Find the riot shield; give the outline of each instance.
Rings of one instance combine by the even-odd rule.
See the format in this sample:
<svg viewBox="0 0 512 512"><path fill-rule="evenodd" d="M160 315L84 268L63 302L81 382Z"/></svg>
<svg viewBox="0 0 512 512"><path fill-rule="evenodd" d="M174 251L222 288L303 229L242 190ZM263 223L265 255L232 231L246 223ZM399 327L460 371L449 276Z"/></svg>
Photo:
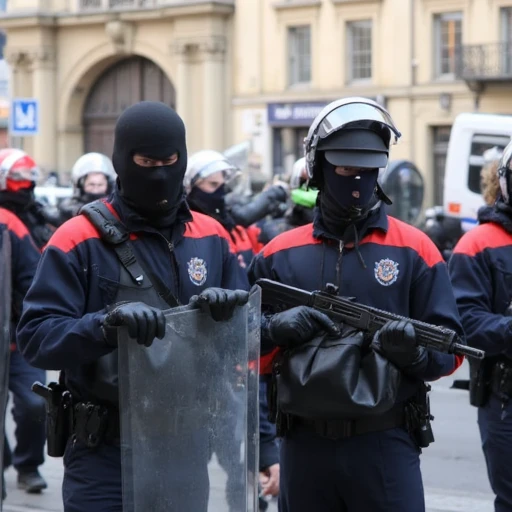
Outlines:
<svg viewBox="0 0 512 512"><path fill-rule="evenodd" d="M7 405L10 350L10 330L11 308L11 248L9 234L6 228L0 231L0 464L3 470L5 415ZM0 477L0 495L3 495L4 480ZM2 501L0 498L0 512L2 509Z"/></svg>
<svg viewBox="0 0 512 512"><path fill-rule="evenodd" d="M226 322L214 322L207 314L185 306L166 311L167 326L164 340L155 340L151 347L140 346L124 331L119 334L119 379L123 489L123 512L233 512L256 512L258 501L258 442L259 438L258 385L261 290L256 286L246 306L237 308L232 319Z"/></svg>

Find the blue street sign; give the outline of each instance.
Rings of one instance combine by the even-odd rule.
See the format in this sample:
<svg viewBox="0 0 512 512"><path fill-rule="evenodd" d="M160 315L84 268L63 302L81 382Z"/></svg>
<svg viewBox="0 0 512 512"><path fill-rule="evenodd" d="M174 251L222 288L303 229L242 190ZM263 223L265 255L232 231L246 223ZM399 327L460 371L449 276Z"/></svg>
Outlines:
<svg viewBox="0 0 512 512"><path fill-rule="evenodd" d="M12 100L10 112L10 125L9 129L10 135L19 136L28 136L37 135L39 128L39 100L32 98L16 98Z"/></svg>

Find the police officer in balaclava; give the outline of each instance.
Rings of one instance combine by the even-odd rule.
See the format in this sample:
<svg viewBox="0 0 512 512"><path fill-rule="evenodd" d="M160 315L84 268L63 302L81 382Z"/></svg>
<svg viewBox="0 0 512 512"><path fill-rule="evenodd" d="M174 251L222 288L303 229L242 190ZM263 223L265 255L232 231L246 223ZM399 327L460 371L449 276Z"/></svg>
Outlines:
<svg viewBox="0 0 512 512"><path fill-rule="evenodd" d="M262 373L271 372L278 349L284 350L281 369L276 383L277 393L269 402L278 415L282 438L280 457L281 471L280 512L308 512L312 510L343 510L347 512L423 512L425 508L418 447L426 447L430 441L422 436L430 427L411 415L406 421L406 404L413 403L428 417L424 382L449 375L462 363L461 358L419 347L413 325L406 320L386 322L373 337L367 332L358 339L358 353L388 360L390 372L382 375L375 368L369 369L362 360L348 365L339 353L355 348L353 332L316 309L303 305L284 310L268 308L262 318ZM318 186L319 193L313 222L278 235L253 260L248 272L251 284L265 278L308 291L323 290L330 294L356 298L356 302L405 317L453 329L460 335L462 331L453 293L442 256L424 233L388 215L381 205L386 199L378 184L379 169L386 167L390 148L400 136L387 110L370 99L356 97L340 99L326 106L311 125L304 145L308 178ZM364 391L355 383L360 379L376 384L391 399L389 408L374 408L369 385ZM336 389L331 375L343 375L347 380ZM328 370L319 362L323 357L335 366ZM354 408L354 396L365 405Z"/></svg>
<svg viewBox="0 0 512 512"><path fill-rule="evenodd" d="M209 217L191 213L183 199L183 179L187 164L185 125L175 110L162 103L142 102L125 109L116 123L113 164L118 177L113 195L84 206L80 214L62 225L51 239L42 256L38 272L26 297L17 335L20 350L28 362L39 368L61 370L61 384L70 391L76 411L88 411L82 415L76 414L70 436L58 441L67 445L63 488L64 510L78 512L124 510L121 473L120 426L120 410L138 406L132 400L128 405L119 403L118 344L131 342L148 347L166 336L167 322L164 310L186 304L201 308L216 321L229 321L237 307L246 303L249 295L246 273L240 266L229 236L218 222ZM171 460L164 461L185 474L192 460L196 469L190 482L181 477L178 490L166 480L173 502L172 510L206 511L208 502L207 455L199 443L189 450L177 448ZM144 387L148 398L160 393L186 394L190 389L185 378L176 378L176 387L162 391L149 375ZM147 485L136 486L143 492L170 475L166 468L152 467L147 473ZM127 328L130 340L118 334L121 327ZM180 415L179 411L163 408L162 414ZM191 369L186 375L193 381L199 377ZM190 353L200 350L199 346L190 347ZM149 502L145 509L156 510Z"/></svg>
<svg viewBox="0 0 512 512"><path fill-rule="evenodd" d="M158 227L170 227L175 221L184 198L183 179L187 166L187 149L184 123L176 112L163 104L155 102L141 102L124 112L116 125L115 142L112 161L118 177L119 196L124 203L138 213L151 225Z"/></svg>
<svg viewBox="0 0 512 512"><path fill-rule="evenodd" d="M346 129L338 131L319 141L317 149L318 158L317 162L318 170L315 176L320 191L318 203L323 224L329 232L348 240L356 237L363 224L380 205L382 200L390 205L390 200L385 196L378 183L379 169L387 165L390 141L389 130L385 131L376 122L372 130L367 126L356 125Z"/></svg>

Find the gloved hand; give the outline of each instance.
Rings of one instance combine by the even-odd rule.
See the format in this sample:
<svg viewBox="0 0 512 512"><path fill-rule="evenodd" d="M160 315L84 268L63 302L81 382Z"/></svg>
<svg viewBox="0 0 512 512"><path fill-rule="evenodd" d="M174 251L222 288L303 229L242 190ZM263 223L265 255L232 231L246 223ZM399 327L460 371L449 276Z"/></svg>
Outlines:
<svg viewBox="0 0 512 512"><path fill-rule="evenodd" d="M268 326L269 334L272 341L277 345L286 348L295 347L310 341L323 332L333 335L339 335L341 331L329 317L322 313L308 306L299 306L274 315L270 318Z"/></svg>
<svg viewBox="0 0 512 512"><path fill-rule="evenodd" d="M428 362L428 351L422 347L417 346L415 330L412 324L405 320L388 321L376 334L371 346L374 350L382 355L405 373L413 374L425 367Z"/></svg>
<svg viewBox="0 0 512 512"><path fill-rule="evenodd" d="M198 307L202 310L210 314L214 321L226 321L232 318L236 307L245 305L248 301L250 292L241 290L231 290L213 287L206 289L198 295L192 296L189 301L189 305Z"/></svg>
<svg viewBox="0 0 512 512"><path fill-rule="evenodd" d="M162 310L151 307L141 302L126 302L114 305L112 309L106 314L103 320L102 325L106 340L110 344L117 345L117 328L123 326L127 326L129 336L135 339L138 344L148 347L153 343L155 337L161 339L165 336L166 322L165 316Z"/></svg>

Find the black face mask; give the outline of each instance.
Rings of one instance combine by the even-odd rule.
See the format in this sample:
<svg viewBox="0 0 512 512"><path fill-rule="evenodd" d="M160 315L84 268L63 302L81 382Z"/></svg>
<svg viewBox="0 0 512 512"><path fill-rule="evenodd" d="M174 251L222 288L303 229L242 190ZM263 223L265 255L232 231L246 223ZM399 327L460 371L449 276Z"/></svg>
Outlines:
<svg viewBox="0 0 512 512"><path fill-rule="evenodd" d="M227 193L224 183L214 193L208 193L203 191L197 187L194 187L188 195L187 200L191 209L210 216L220 222L229 232L237 225L231 216L226 206L225 199Z"/></svg>
<svg viewBox="0 0 512 512"><path fill-rule="evenodd" d="M0 204L11 205L10 209L16 213L19 213L36 203L34 192L34 187L30 187L32 188L21 189L15 192L9 191L0 191Z"/></svg>
<svg viewBox="0 0 512 512"><path fill-rule="evenodd" d="M363 170L359 175L359 180L352 176L341 176L335 173L335 167L331 164L324 160L322 164L322 173L323 179L319 199L323 219L326 226L331 233L341 236L345 231L346 227L363 220L379 201L376 192L379 169ZM354 197L353 191L359 192L359 197Z"/></svg>
<svg viewBox="0 0 512 512"><path fill-rule="evenodd" d="M343 176L336 174L335 167L327 162L325 162L323 168L324 186L322 192L330 197L333 202L337 203L340 207L350 209L364 209L371 201L375 192L379 171L378 169L362 170L358 175L352 176ZM359 197L353 196L355 192Z"/></svg>
<svg viewBox="0 0 512 512"><path fill-rule="evenodd" d="M110 194L106 193L85 193L85 192L80 195L80 200L85 204L101 199L108 196Z"/></svg>
<svg viewBox="0 0 512 512"><path fill-rule="evenodd" d="M121 196L127 204L147 219L165 219L165 224L172 224L183 198L183 180L187 165L187 152L185 127L183 121L173 109L163 103L155 102L140 102L124 111L117 121L115 133L115 141L112 161L118 176L118 184ZM178 159L174 164L155 167L143 167L132 161L135 153L156 160L165 160L177 153Z"/></svg>
<svg viewBox="0 0 512 512"><path fill-rule="evenodd" d="M198 187L197 186L193 188L187 198L188 201L193 205L197 205L204 214L213 215L215 214L221 217L225 214L226 207L225 206L225 201L226 191L224 183L218 189L211 193L205 192Z"/></svg>

